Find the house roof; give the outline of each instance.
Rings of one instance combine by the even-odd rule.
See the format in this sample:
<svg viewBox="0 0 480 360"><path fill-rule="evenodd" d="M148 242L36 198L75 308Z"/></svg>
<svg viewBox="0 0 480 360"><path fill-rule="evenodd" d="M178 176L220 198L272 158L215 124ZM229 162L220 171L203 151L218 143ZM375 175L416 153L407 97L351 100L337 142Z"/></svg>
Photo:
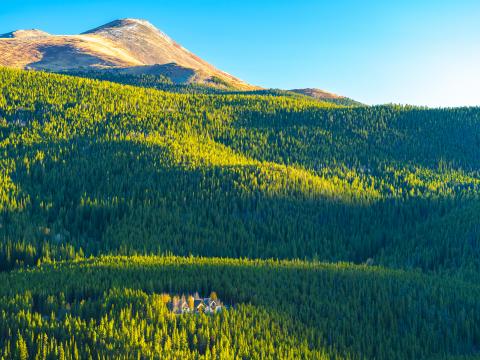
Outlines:
<svg viewBox="0 0 480 360"><path fill-rule="evenodd" d="M205 306L205 304L203 300L201 299L195 299L194 302L194 307L196 307L196 308L201 305Z"/></svg>

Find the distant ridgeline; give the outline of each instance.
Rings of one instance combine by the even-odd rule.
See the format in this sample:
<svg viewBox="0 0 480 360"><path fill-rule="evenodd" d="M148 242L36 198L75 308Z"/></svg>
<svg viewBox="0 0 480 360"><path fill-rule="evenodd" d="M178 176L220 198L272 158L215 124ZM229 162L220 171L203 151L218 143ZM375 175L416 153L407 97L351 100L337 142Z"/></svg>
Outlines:
<svg viewBox="0 0 480 360"><path fill-rule="evenodd" d="M159 90L180 93L218 94L226 92L228 88L222 88L194 83L186 84L176 84L166 75L125 73L118 70L95 70L87 69L85 70L67 70L60 72L62 74L86 78L109 81L121 84L151 88Z"/></svg>
<svg viewBox="0 0 480 360"><path fill-rule="evenodd" d="M0 316L0 358L69 358L256 359L416 359L475 358L480 348L480 156L480 108L430 109L405 106L346 106L277 91L241 92L159 91L150 87L167 89L169 80L145 78L146 83L158 81L158 86L130 86L56 74L0 69ZM189 297L169 306L162 294L216 293L228 306L214 316L190 310Z"/></svg>
<svg viewBox="0 0 480 360"><path fill-rule="evenodd" d="M93 79L109 81L127 85L138 86L177 93L224 94L275 96L302 98L309 100L313 99L309 97L292 91L276 89L241 91L231 87L225 82L221 88L221 79L217 79L213 78L211 85L203 85L192 82L189 84L175 84L168 75L143 74L126 73L120 69L115 70L111 69L99 70L86 69L84 70L67 70L60 72L62 74ZM346 97L339 97L335 98L324 98L318 100L339 105L350 106L362 106L363 104Z"/></svg>

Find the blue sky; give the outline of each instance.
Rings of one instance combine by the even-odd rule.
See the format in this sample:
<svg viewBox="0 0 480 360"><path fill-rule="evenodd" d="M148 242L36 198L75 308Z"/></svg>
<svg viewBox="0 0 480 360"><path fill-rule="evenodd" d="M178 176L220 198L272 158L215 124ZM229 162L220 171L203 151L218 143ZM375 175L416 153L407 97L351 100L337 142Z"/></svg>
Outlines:
<svg viewBox="0 0 480 360"><path fill-rule="evenodd" d="M435 106L480 105L480 0L401 0L396 1L364 0L297 0L245 0L241 1L185 0L181 1L125 0L106 1L14 0L1 3L0 12L0 33L25 28L38 28L54 34L76 34L118 18L132 17L147 19L191 51L218 67L251 83L267 87L283 88L316 87L351 97L369 104L387 103L391 102Z"/></svg>

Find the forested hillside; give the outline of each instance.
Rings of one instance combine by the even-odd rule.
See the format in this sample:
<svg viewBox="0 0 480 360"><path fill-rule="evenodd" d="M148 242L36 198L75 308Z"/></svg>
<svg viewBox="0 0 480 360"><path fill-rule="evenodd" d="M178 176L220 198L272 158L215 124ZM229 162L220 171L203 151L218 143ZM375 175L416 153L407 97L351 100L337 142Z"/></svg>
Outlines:
<svg viewBox="0 0 480 360"><path fill-rule="evenodd" d="M230 94L237 95L255 95L293 97L309 100L315 99L320 101L338 105L351 106L362 106L363 104L346 97L327 97L321 98L305 95L300 92L291 90L269 89L262 89L246 91L240 91L218 78L214 78L206 85L192 83L190 84L175 84L167 77L163 75L126 73L120 69L114 70L100 70L85 69L81 70L65 70L57 73L68 75L93 79L110 81L121 84L137 86L178 93L222 94L226 95Z"/></svg>
<svg viewBox="0 0 480 360"><path fill-rule="evenodd" d="M129 86L84 78L0 68L0 356L7 358L134 358L268 358L383 359L476 357L480 344L480 306L478 281L480 268L480 108L431 109L402 106L348 106L279 93L228 93L171 89L160 78L158 87L131 77ZM214 290L233 307L217 315L175 315L166 308L163 294L176 295L198 291L205 295Z"/></svg>

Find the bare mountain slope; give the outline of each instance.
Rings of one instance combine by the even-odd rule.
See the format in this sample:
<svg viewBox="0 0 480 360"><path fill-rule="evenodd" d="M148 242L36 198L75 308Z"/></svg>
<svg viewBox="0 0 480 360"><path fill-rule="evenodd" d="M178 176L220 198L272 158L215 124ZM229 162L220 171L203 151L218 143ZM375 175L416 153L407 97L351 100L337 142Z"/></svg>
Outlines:
<svg viewBox="0 0 480 360"><path fill-rule="evenodd" d="M51 35L47 33L37 29L33 29L29 30L19 30L8 33L1 35L0 34L0 39L3 38L23 38L36 37L43 36L47 36Z"/></svg>
<svg viewBox="0 0 480 360"><path fill-rule="evenodd" d="M325 101L333 102L338 104L347 105L364 105L360 103L347 97L328 92L320 89L312 88L306 88L302 89L293 89L288 91L307 96L318 100Z"/></svg>
<svg viewBox="0 0 480 360"><path fill-rule="evenodd" d="M42 70L57 71L87 69L127 69L135 67L135 72L141 72L142 67L150 70L152 65L164 65L169 64L168 68L171 74L173 68L178 67L179 77L173 72L172 81L181 83L224 84L238 89L247 90L256 88L212 66L187 50L174 41L147 21L135 19L121 19L107 24L79 35L53 35L37 30L20 30L0 36L0 66ZM186 69L191 69L191 76L185 77Z"/></svg>
<svg viewBox="0 0 480 360"><path fill-rule="evenodd" d="M314 88L306 88L304 89L294 89L290 90L290 91L301 94L318 99L340 99L344 97L322 90Z"/></svg>

